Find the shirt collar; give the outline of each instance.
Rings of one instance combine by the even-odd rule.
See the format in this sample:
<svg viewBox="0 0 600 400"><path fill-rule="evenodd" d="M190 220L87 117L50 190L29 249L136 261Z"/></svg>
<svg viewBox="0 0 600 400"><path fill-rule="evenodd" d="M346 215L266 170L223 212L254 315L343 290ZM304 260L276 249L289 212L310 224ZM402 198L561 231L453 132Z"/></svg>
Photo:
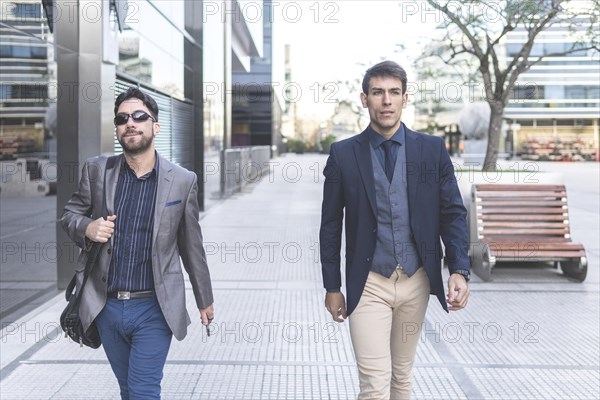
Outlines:
<svg viewBox="0 0 600 400"><path fill-rule="evenodd" d="M158 154L155 149L155 163L153 168L150 172L143 176L137 179L148 178L152 176L158 176L159 164L159 159ZM124 157L122 165L122 169L127 173L133 175L131 176L138 177L128 164L125 158Z"/></svg>
<svg viewBox="0 0 600 400"><path fill-rule="evenodd" d="M368 133L368 137L371 145L374 149L378 148L382 143L386 141L384 137L371 128L370 124L367 129ZM405 132L403 123L401 123L398 129L391 138L391 140L401 145L405 140Z"/></svg>

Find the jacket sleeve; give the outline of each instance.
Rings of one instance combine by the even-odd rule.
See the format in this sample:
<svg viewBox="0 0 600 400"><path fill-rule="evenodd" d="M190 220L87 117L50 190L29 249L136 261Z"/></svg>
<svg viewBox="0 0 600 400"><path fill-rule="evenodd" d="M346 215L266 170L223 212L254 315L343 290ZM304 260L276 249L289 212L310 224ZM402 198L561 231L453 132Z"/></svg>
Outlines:
<svg viewBox="0 0 600 400"><path fill-rule="evenodd" d="M340 167L339 167L336 154L336 144L331 145L330 154L323 172L325 177L322 208L320 235L320 254L324 287L328 290L339 290L341 287L341 273L340 269L341 261L340 253L341 249L343 217L345 204L343 186Z"/></svg>
<svg viewBox="0 0 600 400"><path fill-rule="evenodd" d="M196 302L198 308L205 308L213 303L213 295L211 281L205 251L203 245L203 239L201 229L199 222L199 208L197 198L197 179L196 174L192 173L193 180L187 196L184 213L178 229L177 240L180 255L185 269L189 276Z"/></svg>
<svg viewBox="0 0 600 400"><path fill-rule="evenodd" d="M464 206L455 175L453 166L448 153L441 141L440 151L440 233L444 246L450 274L457 270L470 270L470 261L468 256L469 238L466 219L467 212Z"/></svg>
<svg viewBox="0 0 600 400"><path fill-rule="evenodd" d="M92 242L86 238L85 233L88 225L93 221L92 216L92 212L93 206L92 201L90 175L89 171L90 166L87 160L82 169L81 178L77 189L64 207L60 221L63 228L76 245L85 250L89 250Z"/></svg>

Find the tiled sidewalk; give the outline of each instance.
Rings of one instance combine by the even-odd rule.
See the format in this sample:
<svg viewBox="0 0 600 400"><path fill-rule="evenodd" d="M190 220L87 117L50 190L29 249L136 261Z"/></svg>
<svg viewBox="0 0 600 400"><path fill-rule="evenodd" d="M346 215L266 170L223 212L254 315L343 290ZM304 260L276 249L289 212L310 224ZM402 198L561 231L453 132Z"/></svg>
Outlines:
<svg viewBox="0 0 600 400"><path fill-rule="evenodd" d="M194 320L188 336L181 342L173 342L163 381L163 399L356 399L358 380L346 323L340 325L332 322L324 308L318 257L318 237L324 156L315 155L291 156L275 159L274 175L210 209L201 220L214 285L216 317L209 338L199 323L189 287L188 307ZM472 297L467 310L447 315L435 299L431 300L416 362L413 398L421 399L600 399L599 346L599 305L598 244L590 243L597 235L598 208L593 226L582 223L589 218L589 208L571 204L574 235L586 244L590 261L589 277L584 284L573 283L550 268L531 268L524 272L510 267L497 270L494 282L484 283L475 277L471 286ZM118 399L118 387L102 350L81 349L60 336L56 321L65 301L58 296L3 330L1 349L2 372L0 399Z"/></svg>

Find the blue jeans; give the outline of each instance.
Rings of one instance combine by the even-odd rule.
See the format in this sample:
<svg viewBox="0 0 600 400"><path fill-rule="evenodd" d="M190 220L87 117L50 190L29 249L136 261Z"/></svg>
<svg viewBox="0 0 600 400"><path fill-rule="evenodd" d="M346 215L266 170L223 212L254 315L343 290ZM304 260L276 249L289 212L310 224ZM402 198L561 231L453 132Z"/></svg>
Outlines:
<svg viewBox="0 0 600 400"><path fill-rule="evenodd" d="M149 399L160 399L163 371L172 338L172 333L165 320L156 297L151 298L125 300L107 299L106 305L96 319L96 324L102 340L102 344L114 373L119 383L122 400Z"/></svg>

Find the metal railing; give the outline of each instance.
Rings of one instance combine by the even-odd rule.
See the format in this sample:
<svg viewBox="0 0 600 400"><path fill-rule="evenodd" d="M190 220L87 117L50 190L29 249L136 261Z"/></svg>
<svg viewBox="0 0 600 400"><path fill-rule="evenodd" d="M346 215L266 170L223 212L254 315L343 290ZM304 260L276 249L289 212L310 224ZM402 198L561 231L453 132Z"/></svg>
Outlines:
<svg viewBox="0 0 600 400"><path fill-rule="evenodd" d="M269 163L271 156L271 151L270 146L253 146L251 147L237 147L224 150L221 154L221 183L222 193L224 197L230 196L234 193L241 191L248 184L256 182L269 173Z"/></svg>

